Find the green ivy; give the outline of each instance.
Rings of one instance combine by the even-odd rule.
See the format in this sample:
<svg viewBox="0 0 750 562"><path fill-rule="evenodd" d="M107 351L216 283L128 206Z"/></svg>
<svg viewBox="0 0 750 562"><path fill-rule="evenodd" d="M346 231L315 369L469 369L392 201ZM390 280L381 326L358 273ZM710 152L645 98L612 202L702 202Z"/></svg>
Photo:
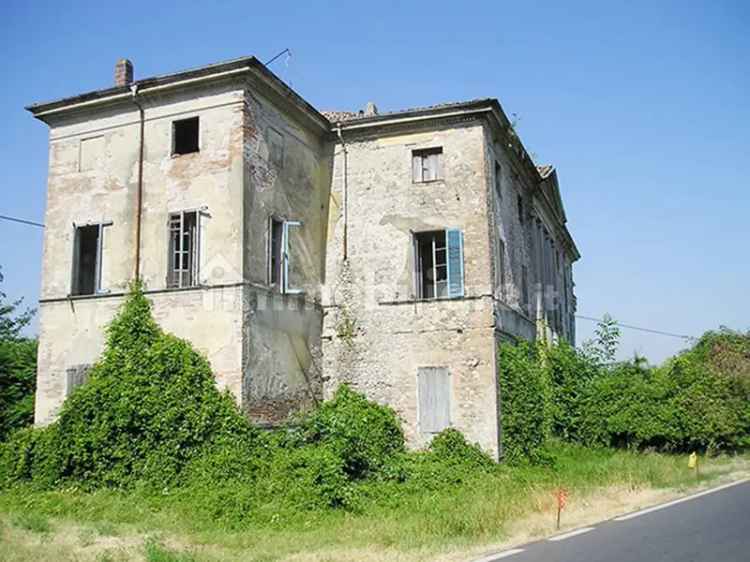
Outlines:
<svg viewBox="0 0 750 562"><path fill-rule="evenodd" d="M504 343L498 347L498 370L500 393L501 429L502 449L504 458L511 463L529 461L534 463L547 462L549 458L546 452L546 445L551 433L553 408L552 403L552 391L549 371L545 365L543 346L523 341L516 344Z"/></svg>
<svg viewBox="0 0 750 562"><path fill-rule="evenodd" d="M11 441L9 449L18 451L20 458L30 457L31 463L15 462L9 477L32 476L32 480L61 483L70 482L89 487L130 487L137 483L164 489L177 485L182 470L201 450L219 436L229 435L252 440L253 430L230 396L217 390L208 362L185 341L162 332L152 318L149 303L137 285L130 294L121 311L108 328L106 346L100 361L92 367L88 383L78 388L65 402L57 421L45 430L31 430ZM36 459L45 459L44 471L34 470Z"/></svg>

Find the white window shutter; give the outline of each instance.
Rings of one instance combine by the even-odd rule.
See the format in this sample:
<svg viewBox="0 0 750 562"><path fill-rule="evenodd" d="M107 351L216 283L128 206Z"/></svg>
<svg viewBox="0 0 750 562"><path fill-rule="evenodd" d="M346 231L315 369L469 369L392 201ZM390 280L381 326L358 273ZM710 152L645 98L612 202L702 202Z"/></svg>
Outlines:
<svg viewBox="0 0 750 562"><path fill-rule="evenodd" d="M450 426L450 379L448 369L444 367L420 367L418 371L418 397L419 429L420 433L433 434L438 433Z"/></svg>
<svg viewBox="0 0 750 562"><path fill-rule="evenodd" d="M293 249L292 246L293 242L291 241L290 230L301 227L302 221L285 221L283 226L282 243L282 258L283 280L283 292L289 294L298 294L303 292L301 288L293 286L290 280L290 255ZM294 240L299 240L296 236Z"/></svg>
<svg viewBox="0 0 750 562"><path fill-rule="evenodd" d="M425 181L432 181L437 179L438 157L437 153L431 153L426 155L425 156Z"/></svg>
<svg viewBox="0 0 750 562"><path fill-rule="evenodd" d="M422 172L422 158L419 154L413 153L412 156L412 176L413 182L419 182L423 181Z"/></svg>
<svg viewBox="0 0 750 562"><path fill-rule="evenodd" d="M74 233L73 238L72 269L70 294L77 294L79 272L80 268L79 254L80 240L80 232L78 227L74 223L73 227Z"/></svg>

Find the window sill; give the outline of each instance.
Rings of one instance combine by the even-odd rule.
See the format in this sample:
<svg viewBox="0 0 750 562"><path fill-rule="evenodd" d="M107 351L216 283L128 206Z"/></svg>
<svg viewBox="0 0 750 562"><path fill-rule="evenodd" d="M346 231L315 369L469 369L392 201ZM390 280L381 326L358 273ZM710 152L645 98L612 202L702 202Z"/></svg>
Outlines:
<svg viewBox="0 0 750 562"><path fill-rule="evenodd" d="M436 179L434 180L412 181L413 185L424 185L439 184L443 184L445 183L445 179Z"/></svg>
<svg viewBox="0 0 750 562"><path fill-rule="evenodd" d="M198 150L189 152L181 153L173 153L169 156L173 159L178 158L184 156L188 156L194 154L199 154L201 150Z"/></svg>
<svg viewBox="0 0 750 562"><path fill-rule="evenodd" d="M459 301L479 300L488 296L489 295L475 295L473 296L465 295L458 297L443 297L436 299L416 299L412 298L401 300L389 300L379 301L378 305L388 306L391 305L407 305L441 303Z"/></svg>

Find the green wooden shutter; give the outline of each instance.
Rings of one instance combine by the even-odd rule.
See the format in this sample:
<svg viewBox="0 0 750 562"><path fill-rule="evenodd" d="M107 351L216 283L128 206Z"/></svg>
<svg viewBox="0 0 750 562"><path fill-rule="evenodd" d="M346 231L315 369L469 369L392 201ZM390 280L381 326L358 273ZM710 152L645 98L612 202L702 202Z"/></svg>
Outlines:
<svg viewBox="0 0 750 562"><path fill-rule="evenodd" d="M464 271L463 248L463 233L458 229L446 229L446 239L448 254L447 259L448 297L464 297Z"/></svg>

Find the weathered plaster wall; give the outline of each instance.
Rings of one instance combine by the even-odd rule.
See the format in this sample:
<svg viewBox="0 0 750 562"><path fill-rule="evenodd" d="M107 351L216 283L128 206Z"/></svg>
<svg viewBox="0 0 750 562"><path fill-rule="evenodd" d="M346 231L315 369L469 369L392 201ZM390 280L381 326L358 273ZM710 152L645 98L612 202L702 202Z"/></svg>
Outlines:
<svg viewBox="0 0 750 562"><path fill-rule="evenodd" d="M71 389L68 384L67 369L93 364L101 354L105 339L104 329L114 316L124 298L113 296L43 303L40 307L40 337L35 415L35 424L45 424L53 420ZM221 388L229 388L236 396L240 395L240 379L242 319L236 308L223 306L223 303L240 302L241 289L236 287L198 290L171 291L146 295L152 303L155 319L163 329L189 341L208 358Z"/></svg>
<svg viewBox="0 0 750 562"><path fill-rule="evenodd" d="M343 261L344 146L336 144L330 206L323 346L325 393L329 396L341 382L348 382L377 402L392 404L402 419L411 446L424 445L431 437L420 432L418 424L417 368L440 365L449 368L451 379L451 423L494 455L498 453L497 390L495 375L493 314L483 130L479 121L438 126L402 134L384 133L368 138L355 138L344 130L347 154L348 262ZM455 227L464 231L465 299L414 303L412 232ZM411 183L411 150L439 146L443 148L444 180L420 184Z"/></svg>
<svg viewBox="0 0 750 562"><path fill-rule="evenodd" d="M245 163L244 196L244 273L251 286L246 289L245 317L243 405L253 421L264 424L280 422L299 409L308 407L321 398L320 351L321 313L320 294L324 268L327 208L330 182L330 159L323 138L326 131L304 123L300 116L280 102L273 102L252 84L248 84L244 108ZM278 287L270 287L268 260L270 239L269 220L272 216L278 219L301 221L301 226L290 229L289 266L290 287L302 291L297 295L280 295Z"/></svg>
<svg viewBox="0 0 750 562"><path fill-rule="evenodd" d="M230 388L256 422L278 422L300 407L309 407L320 395L320 288L323 271L330 163L321 127L302 126L300 115L280 108L284 101L268 99L244 81L219 81L173 92L140 96L146 114L141 257L141 274L157 320L165 329L187 338L209 358L220 386ZM65 372L72 367L93 363L103 349L103 329L112 318L134 272L136 195L139 130L137 111L132 103L124 102L109 109L79 113L52 124L40 329L40 356L37 422L44 423L52 419L68 392ZM201 209L199 288L167 291L167 222L170 212ZM74 232L72 222L113 222L104 229L102 290L113 295L66 299L70 291ZM292 246L292 277L304 294L283 297L270 291L267 281L267 228L269 215L303 221ZM200 118L199 152L172 156L172 121L195 116Z"/></svg>
<svg viewBox="0 0 750 562"><path fill-rule="evenodd" d="M487 181L490 188L490 243L491 249L494 293L496 302L496 320L498 329L508 334L529 339L534 338L535 324L534 290L536 279L536 272L529 226L531 219L529 212L533 202L532 188L521 174L517 172L503 140L494 137L489 128L485 128L485 146L487 161ZM527 280L528 302L524 302L522 272L524 265L527 269ZM523 198L524 223L519 219L518 196ZM500 166L499 194L497 189L496 163ZM503 249L504 242L504 253L502 259L504 276L500 272L500 253Z"/></svg>
<svg viewBox="0 0 750 562"><path fill-rule="evenodd" d="M508 138L503 138L488 127L486 131L487 168L488 181L492 187L491 238L496 306L496 321L498 329L505 334L532 340L540 326L537 321L543 317L552 336L574 340L574 333L570 328L573 306L572 262L575 258L565 247L560 231L565 228L550 206L549 195L552 188L522 170L511 155L514 149L508 145ZM501 248L497 241L505 242L504 271L505 283L501 283L499 252ZM524 265L527 269L527 302L524 302L522 272ZM495 162L500 165L500 195L497 194ZM523 223L519 217L518 195L523 198ZM544 228L548 235L545 241Z"/></svg>
<svg viewBox="0 0 750 562"><path fill-rule="evenodd" d="M236 296L217 295L217 289L174 291L151 295L156 319L164 328L188 339L211 360L219 384L241 397L241 334L242 308L216 309L216 304L231 299L241 304L241 288L231 286L242 282L243 89L229 83L216 83L198 90L141 98L146 114L141 260L142 276L147 292L166 289L167 257L167 219L170 212L206 207L202 217L200 280L206 286L230 285L222 291ZM110 321L121 299L114 296L96 296L65 300L70 292L74 234L73 223L113 222L104 229L102 260L102 290L115 296L126 290L134 271L136 194L139 138L138 111L128 102L111 108L69 116L51 124L49 174L40 307L40 341L36 421L45 424L54 416L68 392L65 371L73 366L93 363L103 348L103 328ZM200 153L171 156L172 120L199 115L200 119Z"/></svg>

